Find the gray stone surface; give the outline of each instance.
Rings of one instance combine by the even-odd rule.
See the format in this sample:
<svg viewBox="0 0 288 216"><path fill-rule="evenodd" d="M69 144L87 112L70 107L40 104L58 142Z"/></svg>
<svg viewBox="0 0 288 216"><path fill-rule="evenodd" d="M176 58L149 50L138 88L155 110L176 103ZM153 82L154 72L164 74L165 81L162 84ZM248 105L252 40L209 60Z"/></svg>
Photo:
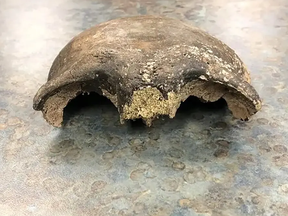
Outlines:
<svg viewBox="0 0 288 216"><path fill-rule="evenodd" d="M288 158L287 147L288 131L286 114L288 106L287 91L288 75L286 71L288 66L288 3L284 0L251 1L245 0L207 0L199 1L181 0L135 1L49 0L35 1L5 0L0 3L0 166L1 173L0 184L0 215L54 215L188 215L278 215L288 215ZM252 83L263 99L263 109L248 122L241 122L233 118L223 103L203 105L192 99L183 105L174 119L160 118L152 128L147 128L137 122L120 125L117 111L110 102L97 98L98 103L88 103L84 106L83 98L75 101L66 109L66 126L60 130L49 126L42 117L40 112L35 112L32 108L32 100L36 91L46 80L52 61L65 44L75 35L87 28L110 19L139 14L160 14L180 19L200 27L220 39L234 49L246 64L251 73ZM87 99L94 99L96 95L90 95Z"/></svg>

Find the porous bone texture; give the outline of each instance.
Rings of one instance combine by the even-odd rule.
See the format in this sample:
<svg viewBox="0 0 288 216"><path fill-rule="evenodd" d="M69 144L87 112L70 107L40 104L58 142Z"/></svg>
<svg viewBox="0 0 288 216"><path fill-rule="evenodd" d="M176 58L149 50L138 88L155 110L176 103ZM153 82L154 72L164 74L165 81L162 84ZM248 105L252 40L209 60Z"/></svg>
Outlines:
<svg viewBox="0 0 288 216"><path fill-rule="evenodd" d="M109 98L119 111L121 123L125 120L142 118L149 126L158 115L168 115L173 119L180 104L190 96L195 96L205 101L214 102L221 98L225 99L229 108L235 117L245 120L261 109L261 101L255 89L251 86L249 73L245 66L234 51L219 40L211 36L202 30L175 19L158 16L136 16L111 20L88 29L72 39L61 51L54 61L49 74L47 83L40 88L34 99L34 109L42 111L45 119L54 126L61 126L63 119L63 111L68 102L83 92L96 92Z"/></svg>

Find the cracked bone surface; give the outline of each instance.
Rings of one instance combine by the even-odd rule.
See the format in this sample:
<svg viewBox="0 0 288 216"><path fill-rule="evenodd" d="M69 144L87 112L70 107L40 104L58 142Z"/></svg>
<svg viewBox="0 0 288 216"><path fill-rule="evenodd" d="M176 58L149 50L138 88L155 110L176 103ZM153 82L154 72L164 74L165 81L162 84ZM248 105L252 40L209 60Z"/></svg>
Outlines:
<svg viewBox="0 0 288 216"><path fill-rule="evenodd" d="M235 117L243 120L247 119L261 109L261 100L255 89L251 86L249 72L241 60L233 50L219 40L200 29L175 19L159 16L136 16L111 20L97 25L84 31L72 39L60 52L52 64L47 81L38 91L34 98L33 109L42 111L44 117L48 123L56 127L61 127L63 120L63 112L68 103L78 95L84 92L95 92L108 98L117 107L122 123L129 119L137 119L142 118L150 126L156 117L162 115L168 115L173 118L181 103L191 96L195 96L204 101L214 102L222 98L226 100L228 107Z"/></svg>

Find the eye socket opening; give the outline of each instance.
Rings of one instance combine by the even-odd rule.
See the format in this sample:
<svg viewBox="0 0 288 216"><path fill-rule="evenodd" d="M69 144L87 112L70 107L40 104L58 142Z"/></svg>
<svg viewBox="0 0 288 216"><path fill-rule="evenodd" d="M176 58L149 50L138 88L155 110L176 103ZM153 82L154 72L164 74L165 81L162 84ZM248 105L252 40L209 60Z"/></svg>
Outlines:
<svg viewBox="0 0 288 216"><path fill-rule="evenodd" d="M89 93L84 93L80 94L74 98L68 103L64 109L63 116L63 124L65 125L71 120L77 116L83 116L81 117L89 116L94 117L92 116L98 115L96 116L106 117L110 119L114 118L116 122L119 121L117 108L113 104L109 99L95 92L91 92ZM202 116L202 114L206 113L225 112L227 105L226 101L222 98L215 102L206 102L194 96L189 96L180 106L177 111L175 118L180 118L187 117L193 115L197 118L198 114ZM140 128L145 127L145 124L142 119L128 120L127 122L131 127ZM159 116L159 119L167 118L164 116Z"/></svg>
<svg viewBox="0 0 288 216"><path fill-rule="evenodd" d="M185 114L192 113L197 111L206 112L216 112L223 109L227 108L227 102L222 98L214 102L207 102L198 98L198 97L193 96L189 96L185 101L181 103L180 107L178 108L177 112L176 117L178 113L179 114Z"/></svg>
<svg viewBox="0 0 288 216"><path fill-rule="evenodd" d="M90 92L88 93L82 93L77 96L70 101L69 102L64 109L63 116L63 121L64 125L70 120L74 118L74 117L78 115L83 116L103 115L107 116L111 115L111 117L116 118L118 121L118 117L119 115L117 109L110 100L106 97L99 94L95 92Z"/></svg>

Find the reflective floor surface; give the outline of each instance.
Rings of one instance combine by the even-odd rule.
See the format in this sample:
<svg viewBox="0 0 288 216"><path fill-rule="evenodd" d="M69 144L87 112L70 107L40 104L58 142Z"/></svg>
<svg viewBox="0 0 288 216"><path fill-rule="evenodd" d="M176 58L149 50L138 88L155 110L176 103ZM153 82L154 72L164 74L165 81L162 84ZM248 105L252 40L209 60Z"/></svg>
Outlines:
<svg viewBox="0 0 288 216"><path fill-rule="evenodd" d="M0 215L9 216L36 215L55 216L102 215L201 216L262 215L281 216L288 215L288 124L287 120L288 96L288 2L283 0L137 0L124 1L118 0L30 0L26 1L14 0L1 0L0 7L0 168ZM128 122L124 125L120 125L117 110L110 102L94 94L83 96L72 101L65 111L65 127L61 129L51 127L44 120L41 113L32 110L32 102L34 95L40 86L45 83L52 62L58 53L69 40L83 30L99 23L115 18L139 14L159 14L180 19L190 24L198 26L220 39L236 51L251 72L252 83L263 99L263 109L248 122L241 122L233 118L223 102L205 105L192 98L184 103L174 119L160 118L150 129L138 122Z"/></svg>

